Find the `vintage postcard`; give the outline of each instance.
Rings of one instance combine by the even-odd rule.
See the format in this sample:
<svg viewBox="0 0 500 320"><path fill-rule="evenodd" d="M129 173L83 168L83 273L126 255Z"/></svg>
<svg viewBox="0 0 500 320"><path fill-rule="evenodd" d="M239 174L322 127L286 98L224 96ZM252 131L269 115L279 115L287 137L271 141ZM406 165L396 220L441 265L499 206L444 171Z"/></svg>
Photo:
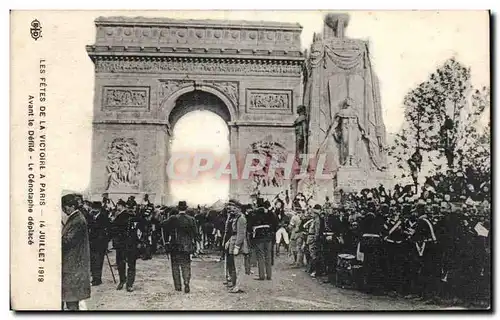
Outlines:
<svg viewBox="0 0 500 320"><path fill-rule="evenodd" d="M490 11L18 11L11 11L11 149L11 308L15 310L223 310L342 311L491 310L491 223Z"/></svg>

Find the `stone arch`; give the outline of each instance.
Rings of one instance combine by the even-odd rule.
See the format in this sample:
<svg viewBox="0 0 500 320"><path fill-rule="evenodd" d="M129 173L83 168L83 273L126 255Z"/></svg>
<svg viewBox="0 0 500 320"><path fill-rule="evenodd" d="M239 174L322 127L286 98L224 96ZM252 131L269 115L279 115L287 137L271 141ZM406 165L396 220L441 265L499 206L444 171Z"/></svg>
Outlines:
<svg viewBox="0 0 500 320"><path fill-rule="evenodd" d="M195 93L199 92L210 95L211 95L221 101L220 105L226 107L223 109L216 109L210 110L223 118L227 122L235 121L237 118L237 101L233 101L237 98L230 99L227 95L217 88L209 84L199 84L194 83L182 86L163 99L160 106L163 116L169 122L170 128L174 128L175 122L171 123L170 121L172 113L178 105L179 99L191 93ZM196 109L192 109L184 113L185 114ZM179 116L175 121L179 119Z"/></svg>

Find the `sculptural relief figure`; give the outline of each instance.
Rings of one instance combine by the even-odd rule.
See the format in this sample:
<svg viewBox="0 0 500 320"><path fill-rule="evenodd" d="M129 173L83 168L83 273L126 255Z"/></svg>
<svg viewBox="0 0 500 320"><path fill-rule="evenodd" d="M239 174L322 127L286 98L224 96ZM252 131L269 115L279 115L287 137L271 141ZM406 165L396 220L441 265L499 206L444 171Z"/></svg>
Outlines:
<svg viewBox="0 0 500 320"><path fill-rule="evenodd" d="M305 154L307 150L308 125L305 106L300 105L297 110L298 116L294 122L295 131L296 139L296 155Z"/></svg>
<svg viewBox="0 0 500 320"><path fill-rule="evenodd" d="M135 188L139 186L138 179L139 171L138 173L139 155L137 142L132 138L117 138L112 141L109 149L107 159L108 157L108 164L106 168L108 173L108 181L107 190L114 188L114 189L123 188Z"/></svg>
<svg viewBox="0 0 500 320"><path fill-rule="evenodd" d="M368 149L368 155L371 159L377 168L383 169L383 164L378 155L382 146L380 140L375 140L367 133L363 124L360 120L358 108L354 100L350 98L346 98L342 104L340 110L336 115L332 126L334 139L339 145L339 155L340 165L347 167L358 167L363 160L363 146Z"/></svg>
<svg viewBox="0 0 500 320"><path fill-rule="evenodd" d="M339 143L339 158L341 165L350 167L359 165L359 161L356 157L357 150L360 138L360 136L364 134L364 131L360 125L357 110L352 99L348 97L342 104L341 108L335 117L334 123L332 127L333 129L333 135L336 142Z"/></svg>
<svg viewBox="0 0 500 320"><path fill-rule="evenodd" d="M382 116L382 109L378 84L378 80L372 68L368 45L366 41L345 37L345 29L348 25L349 17L344 14L330 14L325 17L323 35L315 35L310 54L307 61L305 73L304 102L308 117L309 134L307 143L308 153L334 155L330 162L334 173L338 167L343 165L358 166L369 171L386 171L386 157L384 149L386 131ZM345 106L346 101L351 104L355 101L355 105Z"/></svg>

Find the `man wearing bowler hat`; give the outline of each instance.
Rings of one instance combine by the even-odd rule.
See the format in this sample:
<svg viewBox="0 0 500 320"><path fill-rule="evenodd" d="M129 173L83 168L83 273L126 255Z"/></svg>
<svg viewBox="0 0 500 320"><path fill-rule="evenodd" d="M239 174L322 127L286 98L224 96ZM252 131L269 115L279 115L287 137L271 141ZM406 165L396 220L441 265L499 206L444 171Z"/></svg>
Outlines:
<svg viewBox="0 0 500 320"><path fill-rule="evenodd" d="M191 255L196 251L197 232L196 223L194 218L186 214L187 209L187 205L185 201L179 201L178 206L178 213L169 217L165 224L165 228L166 238L169 239L172 271L175 290L180 291L182 290L181 283L181 271L184 284L184 293L190 293L191 263Z"/></svg>

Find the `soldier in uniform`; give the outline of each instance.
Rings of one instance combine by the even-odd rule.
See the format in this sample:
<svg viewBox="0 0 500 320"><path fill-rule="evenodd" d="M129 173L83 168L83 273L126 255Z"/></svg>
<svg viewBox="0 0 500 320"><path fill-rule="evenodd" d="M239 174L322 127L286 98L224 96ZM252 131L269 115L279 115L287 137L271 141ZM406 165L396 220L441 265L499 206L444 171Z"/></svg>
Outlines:
<svg viewBox="0 0 500 320"><path fill-rule="evenodd" d="M196 250L196 242L199 241L198 236L195 219L191 216L187 214L187 205L185 201L179 201L178 206L178 214L169 217L165 224L167 236L170 240L172 274L174 283L175 291L182 291L181 282L181 271L183 280L185 293L190 293L191 263L191 254L194 254Z"/></svg>
<svg viewBox="0 0 500 320"><path fill-rule="evenodd" d="M306 272L311 273L309 272L310 266L310 259L311 261L309 249L307 242L308 234L309 230L309 226L313 223L314 219L308 211L303 213L303 218L299 227L299 233L297 239L297 246L298 250L297 259L297 267L304 267L304 258L306 261Z"/></svg>
<svg viewBox="0 0 500 320"><path fill-rule="evenodd" d="M116 250L116 263L118 267L119 277L120 282L117 287L117 290L122 290L125 284L128 292L132 292L136 273L136 262L138 255L138 249L137 247L141 233L138 220L133 209L131 210L126 208L126 203L120 199L117 203L117 215L112 223L111 230L114 246Z"/></svg>
<svg viewBox="0 0 500 320"><path fill-rule="evenodd" d="M245 216L241 210L241 204L237 201L231 200L228 206L228 210L234 212L234 218L231 225L232 231L232 235L229 241L229 245L228 247L230 255L233 255L234 263L236 271L236 282L234 287L228 292L233 293L240 293L245 281L246 275L250 273L246 268L245 259L249 252L249 248L247 230L247 221Z"/></svg>
<svg viewBox="0 0 500 320"><path fill-rule="evenodd" d="M276 256L279 256L279 251L282 240L285 244L285 248L288 252L288 247L290 242L288 233L286 229L289 223L289 217L285 214L284 209L284 202L280 199L276 199L276 206L273 211L274 215L277 219L278 223L277 229L275 233L276 237Z"/></svg>
<svg viewBox="0 0 500 320"><path fill-rule="evenodd" d="M360 251L363 252L364 285L367 292L374 293L380 293L383 288L383 279L382 277L384 273L383 266L383 248L381 239L381 235L383 227L383 221L379 218L380 216L375 214L376 207L374 201L369 201L367 204L367 213L360 223L360 229L362 237L360 244Z"/></svg>
<svg viewBox="0 0 500 320"><path fill-rule="evenodd" d="M332 206L327 212L327 216L325 218L325 229L323 234L324 244L324 249L325 271L328 276L327 282L333 282L335 276L337 261L338 254L341 253L341 245L343 241L342 227L340 219L340 213L337 208Z"/></svg>
<svg viewBox="0 0 500 320"><path fill-rule="evenodd" d="M299 229L302 222L301 214L298 211L293 214L288 227L290 231L290 251L292 252L294 260L293 265L297 265L298 259L298 239L300 236L300 231Z"/></svg>
<svg viewBox="0 0 500 320"><path fill-rule="evenodd" d="M314 220L310 225L308 230L307 243L311 259L310 264L309 270L311 277L315 277L321 273L321 247L322 239L324 228L324 219L322 216L322 209L320 205L316 204L313 208Z"/></svg>
<svg viewBox="0 0 500 320"><path fill-rule="evenodd" d="M148 260L152 259L153 234L153 226L152 219L154 207L151 203L151 205L147 205L142 209L142 213L139 217L140 221L140 229L143 230L140 241L141 241L141 249L142 247L141 254L143 260Z"/></svg>
<svg viewBox="0 0 500 320"><path fill-rule="evenodd" d="M404 295L404 280L405 247L404 242L405 237L404 232L404 224L400 212L394 211L392 216L389 216L384 226L384 236L387 258L387 277L386 281L387 289L394 295Z"/></svg>
<svg viewBox="0 0 500 320"><path fill-rule="evenodd" d="M411 239L419 256L420 264L420 271L418 279L419 286L421 286L419 292L423 294L423 299L432 298L436 291L435 283L439 280L440 269L436 262L439 260L439 254L436 243L436 237L433 225L429 219L425 202L419 201L415 209L418 216L415 232Z"/></svg>
<svg viewBox="0 0 500 320"><path fill-rule="evenodd" d="M228 210L228 208L226 208L222 211L225 212L226 218L224 229L224 233L222 241L223 255L225 263L225 280L223 284L229 287L234 287L236 280L236 273L233 256L229 252L229 241L232 235L232 223L236 213L232 210Z"/></svg>
<svg viewBox="0 0 500 320"><path fill-rule="evenodd" d="M250 237L252 244L256 252L259 276L255 280L271 280L272 276L272 267L271 263L272 257L272 246L278 223L276 216L270 212L265 212L264 208L257 208L249 218L249 223Z"/></svg>
<svg viewBox="0 0 500 320"><path fill-rule="evenodd" d="M417 222L417 215L411 204L405 202L402 207L402 215L404 226L403 225L404 240L403 242L405 259L404 266L405 282L403 292L408 294L404 298L411 298L415 297L418 290L418 275L420 266L419 257L416 249L415 251L415 245L412 240L412 238L415 233Z"/></svg>

